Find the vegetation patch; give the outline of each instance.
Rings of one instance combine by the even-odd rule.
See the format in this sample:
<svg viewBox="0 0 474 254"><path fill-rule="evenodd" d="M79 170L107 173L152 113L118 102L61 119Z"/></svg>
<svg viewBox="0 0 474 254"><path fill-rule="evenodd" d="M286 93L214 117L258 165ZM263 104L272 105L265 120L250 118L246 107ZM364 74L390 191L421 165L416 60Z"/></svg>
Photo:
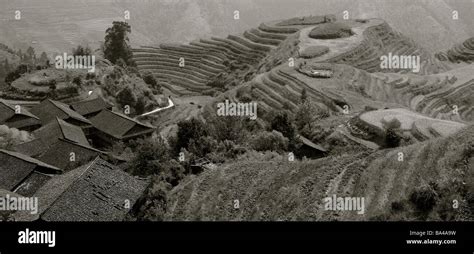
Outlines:
<svg viewBox="0 0 474 254"><path fill-rule="evenodd" d="M325 46L310 46L303 50L303 51L300 55L301 57L306 58L315 58L323 55L329 52L329 47Z"/></svg>
<svg viewBox="0 0 474 254"><path fill-rule="evenodd" d="M345 38L354 35L350 27L344 24L335 22L337 23L326 23L319 25L315 28L309 33L309 37L315 39L332 39Z"/></svg>

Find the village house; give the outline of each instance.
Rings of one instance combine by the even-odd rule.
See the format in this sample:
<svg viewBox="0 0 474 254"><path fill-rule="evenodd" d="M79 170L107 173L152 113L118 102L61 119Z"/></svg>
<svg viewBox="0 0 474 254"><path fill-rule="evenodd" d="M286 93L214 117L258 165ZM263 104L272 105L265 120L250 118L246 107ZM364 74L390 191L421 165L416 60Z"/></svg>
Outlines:
<svg viewBox="0 0 474 254"><path fill-rule="evenodd" d="M14 146L14 150L16 151L35 158L64 170L69 170L90 161L100 154L104 154L103 152L91 147L89 142L86 137L81 128L68 123L65 121L58 118L32 133L37 139Z"/></svg>
<svg viewBox="0 0 474 254"><path fill-rule="evenodd" d="M98 97L94 99L76 102L71 103L69 104L71 108L72 109L81 115L88 119L96 115L105 109L112 110L113 106L113 105L106 102L102 97L98 96Z"/></svg>
<svg viewBox="0 0 474 254"><path fill-rule="evenodd" d="M90 119L94 127L98 130L94 138L94 142L97 142L97 146L109 146L116 142L123 141L128 141L133 139L146 137L151 135L155 130L155 127L147 124L145 124L121 114L107 110L102 110L100 113Z"/></svg>
<svg viewBox="0 0 474 254"><path fill-rule="evenodd" d="M31 131L41 127L41 122L39 118L30 112L22 106L18 105L12 105L8 103L3 100L0 100L0 125L5 125L11 128L15 128L20 130Z"/></svg>
<svg viewBox="0 0 474 254"><path fill-rule="evenodd" d="M28 213L20 212L15 213L14 219L18 221L31 221L40 218L46 221L121 221L125 219L127 214L131 211L141 196L148 184L146 181L140 180L119 169L98 157L92 161L84 165L63 174L54 177L41 187L34 195L38 197L39 209L39 214L33 215Z"/></svg>
<svg viewBox="0 0 474 254"><path fill-rule="evenodd" d="M10 191L25 196L30 196L34 194L38 188L42 186L53 175L62 173L62 170L56 167L20 153L0 149L0 173L0 189Z"/></svg>
<svg viewBox="0 0 474 254"><path fill-rule="evenodd" d="M70 106L61 102L52 100L51 99L47 99L42 101L39 105L37 105L31 109L31 112L38 117L41 121L44 126L57 118L61 119L71 124L81 127L86 135L90 133L92 126L90 121L81 115L70 108Z"/></svg>

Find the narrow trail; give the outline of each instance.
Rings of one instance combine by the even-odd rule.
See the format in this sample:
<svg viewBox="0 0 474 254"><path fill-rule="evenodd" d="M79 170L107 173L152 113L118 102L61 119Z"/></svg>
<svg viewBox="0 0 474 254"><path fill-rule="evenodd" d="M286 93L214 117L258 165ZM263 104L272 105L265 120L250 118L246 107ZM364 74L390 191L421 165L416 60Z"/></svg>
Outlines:
<svg viewBox="0 0 474 254"><path fill-rule="evenodd" d="M170 97L168 99L168 106L162 107L157 108L149 112L143 114L137 117L142 117L154 114L170 108L171 108L175 106L174 102L172 101Z"/></svg>

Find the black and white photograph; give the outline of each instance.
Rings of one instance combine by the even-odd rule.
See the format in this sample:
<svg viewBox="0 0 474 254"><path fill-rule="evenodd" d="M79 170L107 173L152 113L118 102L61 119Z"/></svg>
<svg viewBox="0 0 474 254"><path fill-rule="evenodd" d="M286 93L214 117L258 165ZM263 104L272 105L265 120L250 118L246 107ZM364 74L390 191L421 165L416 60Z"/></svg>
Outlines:
<svg viewBox="0 0 474 254"><path fill-rule="evenodd" d="M295 233L300 226L319 231L332 226L352 229L354 237L390 237L375 231L403 225L395 241L400 247L421 250L431 247L454 253L460 247L474 250L474 0L73 0L0 0L0 232L0 254L11 253L2 249L2 240L12 239L10 245L20 249L27 246L48 250L66 246L75 227L98 228L126 237L147 228L146 238L153 241L155 229L165 236L167 228L190 226L197 232L207 227L231 228L240 225L262 229L268 226L282 232L290 225ZM204 232L198 236L212 241L214 236L225 238L226 234ZM308 232L306 240L322 241ZM260 239L264 233L241 237ZM102 235L83 235L99 240Z"/></svg>

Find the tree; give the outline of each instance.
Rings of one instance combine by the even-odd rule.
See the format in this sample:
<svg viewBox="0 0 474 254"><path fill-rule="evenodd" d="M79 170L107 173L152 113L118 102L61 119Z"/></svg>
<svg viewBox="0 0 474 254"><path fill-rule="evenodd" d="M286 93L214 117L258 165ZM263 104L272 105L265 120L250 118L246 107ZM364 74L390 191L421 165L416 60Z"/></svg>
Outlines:
<svg viewBox="0 0 474 254"><path fill-rule="evenodd" d="M7 58L5 58L4 63L4 67L5 73L9 73L11 71L11 67L9 63Z"/></svg>
<svg viewBox="0 0 474 254"><path fill-rule="evenodd" d="M386 130L385 137L385 143L387 147L392 148L397 147L399 146L402 139L402 134L403 136L401 129L400 130L401 125L400 121L398 119L394 118L392 121L388 122L383 122L384 125Z"/></svg>
<svg viewBox="0 0 474 254"><path fill-rule="evenodd" d="M74 56L87 56L92 54L92 51L88 46L84 47L82 45L78 45L77 48L73 49L72 52Z"/></svg>
<svg viewBox="0 0 474 254"><path fill-rule="evenodd" d="M318 120L328 116L328 112L321 109L306 99L304 102L300 104L297 113L296 111L295 122L297 129L302 135L306 136L310 136L314 132L316 124Z"/></svg>
<svg viewBox="0 0 474 254"><path fill-rule="evenodd" d="M57 84L56 79L55 81L54 79L50 81L49 84L49 88L54 94L55 89L56 91L57 86L56 86Z"/></svg>
<svg viewBox="0 0 474 254"><path fill-rule="evenodd" d="M303 88L301 95L301 101L302 103L306 101L307 99L307 92L306 88Z"/></svg>
<svg viewBox="0 0 474 254"><path fill-rule="evenodd" d="M131 163L130 170L132 174L145 176L154 174L158 175L160 172L160 161L166 161L170 159L165 142L161 137L156 137L158 138L142 139L137 140L133 145L136 147L135 156Z"/></svg>
<svg viewBox="0 0 474 254"><path fill-rule="evenodd" d="M144 82L154 88L156 88L158 86L158 82L157 81L153 75L152 73L148 72L144 74L143 78Z"/></svg>
<svg viewBox="0 0 474 254"><path fill-rule="evenodd" d="M11 85L12 82L21 77L22 74L26 73L28 69L27 65L23 64L21 64L13 71L7 74L7 75L5 78L5 83L8 83L6 84Z"/></svg>
<svg viewBox="0 0 474 254"><path fill-rule="evenodd" d="M128 86L127 86L121 90L117 95L117 102L118 102L123 106L128 105L131 107L135 107L136 102L137 104L137 99L131 88Z"/></svg>
<svg viewBox="0 0 474 254"><path fill-rule="evenodd" d="M129 24L125 22L118 21L114 21L112 27L107 29L105 38L104 47L104 54L105 58L112 62L113 64L117 63L118 59L122 59L126 64L131 66L135 66L135 63L133 61L131 48L129 42L128 34L131 33L131 28Z"/></svg>
<svg viewBox="0 0 474 254"><path fill-rule="evenodd" d="M271 132L261 131L263 132L258 132L256 135L252 136L250 143L252 148L257 151L271 151L280 152L284 151L288 149L289 140L280 133L275 132Z"/></svg>
<svg viewBox="0 0 474 254"><path fill-rule="evenodd" d="M279 112L275 115L271 121L271 128L274 130L281 132L283 135L291 140L295 138L296 132L294 127L292 123L291 117L289 115L286 111L282 111L284 112Z"/></svg>
<svg viewBox="0 0 474 254"><path fill-rule="evenodd" d="M135 110L135 114L139 115L144 113L146 108L146 99L143 97L139 97L141 98L138 98L136 103L135 104L134 108Z"/></svg>
<svg viewBox="0 0 474 254"><path fill-rule="evenodd" d="M31 47L28 47L26 54L26 58L28 61L32 61L32 60L36 59L35 51L33 47L29 46Z"/></svg>
<svg viewBox="0 0 474 254"><path fill-rule="evenodd" d="M47 66L49 59L46 53L44 52L42 52L39 59L39 64L47 67Z"/></svg>
<svg viewBox="0 0 474 254"><path fill-rule="evenodd" d="M73 78L72 83L78 86L81 86L82 84L82 80L81 76L77 76Z"/></svg>
<svg viewBox="0 0 474 254"><path fill-rule="evenodd" d="M202 137L209 135L205 126L203 122L197 119L193 118L189 120L184 120L177 123L178 127L176 143L174 146L174 150L176 154L180 152L181 148L187 149L189 145L192 140L197 140Z"/></svg>

